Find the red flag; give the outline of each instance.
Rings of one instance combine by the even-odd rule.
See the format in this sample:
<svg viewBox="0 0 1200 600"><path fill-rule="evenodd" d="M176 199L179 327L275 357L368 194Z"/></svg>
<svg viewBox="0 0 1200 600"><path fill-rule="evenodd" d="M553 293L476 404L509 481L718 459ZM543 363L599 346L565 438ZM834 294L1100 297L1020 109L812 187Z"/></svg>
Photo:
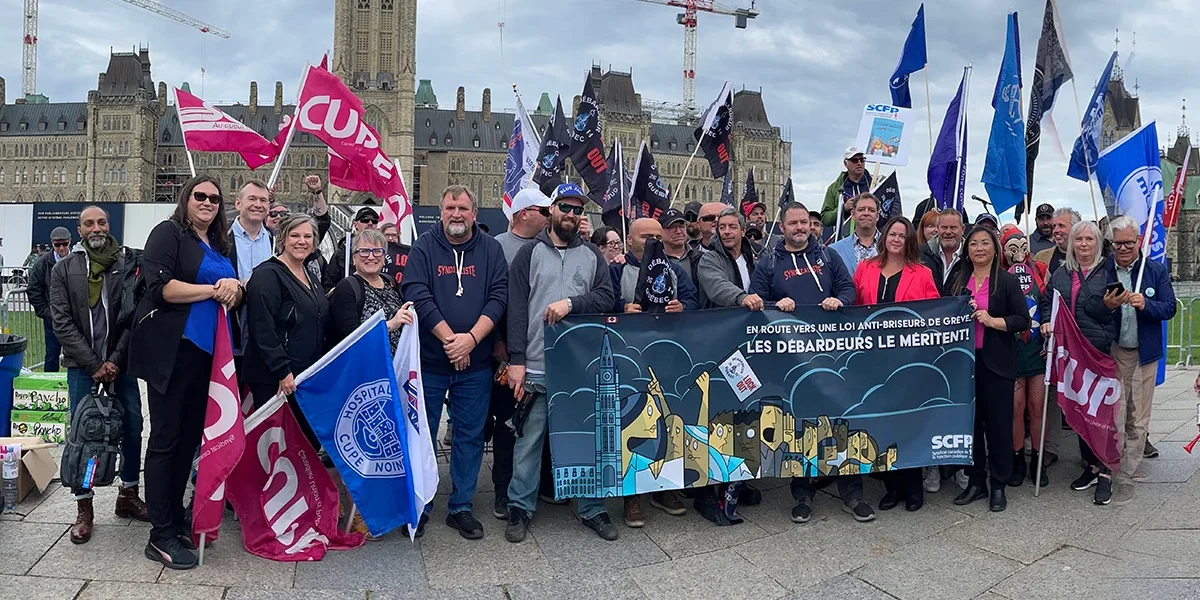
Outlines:
<svg viewBox="0 0 1200 600"><path fill-rule="evenodd" d="M322 559L328 549L341 550L363 545L364 536L356 532L346 534L338 530L339 498L336 486L301 430L288 404L277 400L249 418L249 429L245 432L247 448L252 450L240 461L229 479L228 496L240 520L246 550L257 556L277 561L294 562Z"/></svg>
<svg viewBox="0 0 1200 600"><path fill-rule="evenodd" d="M1177 225L1180 209L1183 203L1183 197L1186 187L1186 177L1191 150L1191 147L1189 143L1182 164L1178 171L1171 191L1166 198L1164 207L1163 228L1171 228Z"/></svg>
<svg viewBox="0 0 1200 600"><path fill-rule="evenodd" d="M1056 291L1051 318L1054 348L1048 355L1047 386L1053 381L1058 391L1058 402L1070 427L1085 440L1102 463L1114 471L1118 469L1122 450L1116 424L1121 388L1115 360L1097 349L1082 335L1071 311Z"/></svg>
<svg viewBox="0 0 1200 600"><path fill-rule="evenodd" d="M396 222L411 214L412 210L400 171L380 146L380 135L365 121L365 111L361 102L337 76L322 68L309 66L299 97L297 115L294 126L312 134L326 143L332 151L350 163L354 172L366 178L370 192L384 201L384 221L388 220L389 212L394 215Z"/></svg>
<svg viewBox="0 0 1200 600"><path fill-rule="evenodd" d="M178 114L186 148L192 151L221 152L235 152L241 155L249 168L253 170L274 160L276 155L275 150L271 142L246 125L232 118L209 103L176 87L175 91Z"/></svg>
<svg viewBox="0 0 1200 600"><path fill-rule="evenodd" d="M242 456L245 446L245 434L233 356L230 330L226 309L220 308L218 314L207 406L205 414L205 428L203 432L198 462L193 505L193 540L198 543L200 534L205 533L208 539L215 541L224 511L225 483Z"/></svg>

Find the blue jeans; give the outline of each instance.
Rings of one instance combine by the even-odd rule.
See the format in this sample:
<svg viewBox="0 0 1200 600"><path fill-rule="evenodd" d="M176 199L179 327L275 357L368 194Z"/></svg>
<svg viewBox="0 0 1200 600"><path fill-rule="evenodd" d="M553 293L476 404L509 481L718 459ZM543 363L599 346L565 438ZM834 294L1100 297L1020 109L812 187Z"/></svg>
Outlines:
<svg viewBox="0 0 1200 600"><path fill-rule="evenodd" d="M540 485L544 441L547 434L548 418L548 402L545 394L540 394L532 406L524 424L524 435L516 438L513 455L513 476L508 488L509 506L521 509L532 516L535 511L538 492ZM591 519L606 511L604 500L595 498L577 498L576 503L576 510L579 517L583 520ZM527 374L525 381L529 383L544 383L545 374Z"/></svg>
<svg viewBox="0 0 1200 600"><path fill-rule="evenodd" d="M62 349L61 345L54 333L49 319L43 319L44 329L44 340L45 350L43 368L43 372L58 372L60 369L60 357Z"/></svg>
<svg viewBox="0 0 1200 600"><path fill-rule="evenodd" d="M141 396L137 381L134 377L121 373L111 385L116 399L123 407L120 478L122 487L129 487L138 484L141 467L141 447L143 424ZM92 389L95 382L85 370L80 368L67 368L67 379L70 408L73 414L76 406ZM89 489L72 489L75 499L84 499L93 497L93 491Z"/></svg>
<svg viewBox="0 0 1200 600"><path fill-rule="evenodd" d="M433 442L437 444L444 399L449 395L450 409L450 424L453 431L450 456L450 474L453 487L448 503L449 512L453 514L471 510L483 454L484 442L483 431L489 408L492 376L490 369L478 369L473 371L459 372L450 375L424 372L422 384L426 403L427 416ZM433 511L431 502L424 509L425 515Z"/></svg>

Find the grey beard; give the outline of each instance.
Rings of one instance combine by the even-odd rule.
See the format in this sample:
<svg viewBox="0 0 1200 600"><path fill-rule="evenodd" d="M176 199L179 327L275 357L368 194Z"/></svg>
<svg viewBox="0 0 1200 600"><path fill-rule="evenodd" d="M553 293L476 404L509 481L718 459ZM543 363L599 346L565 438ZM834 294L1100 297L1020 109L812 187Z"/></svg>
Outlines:
<svg viewBox="0 0 1200 600"><path fill-rule="evenodd" d="M466 234L468 229L465 224L455 223L450 223L447 228L447 232L450 236L455 237L460 237Z"/></svg>
<svg viewBox="0 0 1200 600"><path fill-rule="evenodd" d="M107 240L107 237L89 237L87 240L87 244L90 248L94 249L98 249L104 246Z"/></svg>

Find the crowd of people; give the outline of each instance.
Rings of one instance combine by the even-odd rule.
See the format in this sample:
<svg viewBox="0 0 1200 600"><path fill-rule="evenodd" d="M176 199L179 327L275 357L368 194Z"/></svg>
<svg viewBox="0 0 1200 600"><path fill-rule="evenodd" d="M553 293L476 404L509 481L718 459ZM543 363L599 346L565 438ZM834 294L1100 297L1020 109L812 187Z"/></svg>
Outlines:
<svg viewBox="0 0 1200 600"><path fill-rule="evenodd" d="M1120 472L1111 474L1081 439L1084 470L1070 485L1078 491L1092 488L1096 505L1131 501L1141 459L1157 455L1147 438L1156 363L1162 355L1161 323L1174 315L1175 301L1166 269L1140 256L1137 227L1129 218L1115 218L1102 230L1070 209L1039 205L1032 236L982 213L967 230L964 215L923 202L912 222L872 195L861 152L851 147L844 157L846 169L830 186L819 212L797 201L780 208L777 225L764 232L765 205L696 204L629 222L627 239L615 228L590 229L585 191L573 184L524 189L513 198L510 230L492 237L475 222L479 203L468 188L451 184L440 197L440 221L403 250L408 256L399 283L382 274L388 249L399 243L399 233L368 206L355 214L353 229L329 257L317 250L330 225L319 177L305 178L312 210L294 214L260 181L247 182L229 203L217 180L201 174L183 185L174 214L154 228L140 254L119 246L100 207L89 207L80 214L77 244L65 229L51 233L52 252L35 264L29 295L47 328L47 370L55 370L50 340L61 344L73 406L96 385L109 385L126 408L117 514L151 522L146 557L177 569L197 564L185 492L203 426L218 309L230 310L238 375L256 405L296 390L295 376L375 312L384 311L394 350L401 329L419 317L424 394L435 441L443 410L448 411L451 491L444 522L468 540L485 536L472 504L486 441L493 442L494 517L505 521L504 536L515 544L525 538L540 501L556 503L549 471L544 326L573 314L636 313L635 279L648 243L659 240L671 262L668 312L737 307L752 311L815 306L825 309L968 295L975 324L975 436L973 465L886 472L878 509L915 511L948 480L959 484L955 505L987 500L992 511L1006 510L1006 487L1033 483L1039 461L1043 486L1062 444L1062 414L1053 398L1043 404L1044 345L1053 290L1066 298L1089 342L1116 359L1123 384L1119 424L1124 444ZM627 527L645 527L643 501L673 516L689 512L679 492L624 497L623 520ZM859 522L877 518L860 474L833 477L845 511ZM620 536L602 500L577 499L579 522L607 541ZM793 478L791 519L799 524L811 519L815 491L828 481ZM71 541L85 544L95 528L91 492L79 488ZM145 503L139 497L141 407L136 378L147 383L150 420L144 479ZM687 490L697 512L714 520L710 492ZM738 491L745 504L762 499L752 485ZM434 507L430 504L413 533L422 536ZM1041 308L1041 330L1032 327L1030 306ZM317 440L297 408L295 414L315 448ZM1045 447L1038 440L1043 416L1047 420Z"/></svg>

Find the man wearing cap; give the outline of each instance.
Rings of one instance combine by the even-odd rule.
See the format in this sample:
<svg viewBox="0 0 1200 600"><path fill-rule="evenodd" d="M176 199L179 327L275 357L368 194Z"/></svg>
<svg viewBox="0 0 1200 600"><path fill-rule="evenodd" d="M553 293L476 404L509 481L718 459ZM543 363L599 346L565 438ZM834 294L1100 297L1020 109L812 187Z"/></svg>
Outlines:
<svg viewBox="0 0 1200 600"><path fill-rule="evenodd" d="M995 215L987 212L984 212L977 215L973 225L976 227L987 227L999 235L999 228L998 221Z"/></svg>
<svg viewBox="0 0 1200 600"><path fill-rule="evenodd" d="M821 218L820 212L813 210L809 210L810 228L810 235L814 237L819 241L824 244L826 240L824 234L824 227Z"/></svg>
<svg viewBox="0 0 1200 600"><path fill-rule="evenodd" d="M663 229L663 241L664 251L670 261L677 265L685 271L694 283L698 281L697 276L697 268L703 252L692 247L687 242L687 224L683 213L676 209L670 208L661 214L658 220ZM705 303L702 292L698 299L702 307Z"/></svg>
<svg viewBox="0 0 1200 600"><path fill-rule="evenodd" d="M1036 255L1044 250L1048 249L1056 245L1053 236L1053 223L1054 207L1046 202L1037 207L1035 215L1036 230L1029 237L1031 255Z"/></svg>
<svg viewBox="0 0 1200 600"><path fill-rule="evenodd" d="M53 331L51 316L49 309L49 292L52 268L69 255L72 235L65 227L54 227L50 236L52 251L44 254L37 259L30 270L27 295L36 315L43 320L45 345L43 372L59 372L61 346Z"/></svg>
<svg viewBox="0 0 1200 600"><path fill-rule="evenodd" d="M846 267L849 273L853 274L856 270L859 263L877 255L878 224L879 204L878 200L872 193L863 193L852 199L854 226L852 234L845 237L831 245L828 249L837 253Z"/></svg>
<svg viewBox="0 0 1200 600"><path fill-rule="evenodd" d="M697 249L703 251L702 243L698 223L700 210L702 203L695 201L691 201L686 204L683 211L684 217L687 223L687 229L688 245Z"/></svg>
<svg viewBox="0 0 1200 600"><path fill-rule="evenodd" d="M348 275L347 268L347 245L349 241L349 236L341 238L333 254L329 259L322 282L326 291L332 290L342 279ZM353 224L353 233L356 234L366 229L376 229L379 221L379 214L370 207L363 207L356 212ZM348 268L354 269L351 263Z"/></svg>
<svg viewBox="0 0 1200 600"><path fill-rule="evenodd" d="M848 235L851 227L850 223L852 215L852 200L860 194L871 191L872 180L865 168L865 155L857 146L851 146L844 151L843 162L846 169L827 188L821 212L823 225L828 228L832 227L832 237L839 239Z"/></svg>

